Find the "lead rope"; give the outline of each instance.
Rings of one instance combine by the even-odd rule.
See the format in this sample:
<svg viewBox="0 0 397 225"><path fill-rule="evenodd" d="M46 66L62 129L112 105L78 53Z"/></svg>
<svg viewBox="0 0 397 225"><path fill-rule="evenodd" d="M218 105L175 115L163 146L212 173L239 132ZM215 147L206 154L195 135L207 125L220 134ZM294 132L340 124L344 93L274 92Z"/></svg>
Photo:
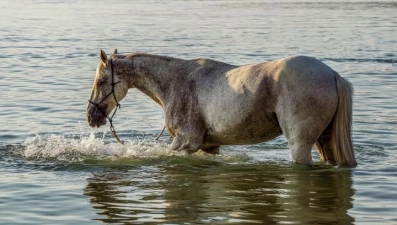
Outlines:
<svg viewBox="0 0 397 225"><path fill-rule="evenodd" d="M112 133L112 134L116 139L119 143L124 145L124 141L121 141L117 134L115 129L112 123L112 120L109 120L110 124L110 129Z"/></svg>
<svg viewBox="0 0 397 225"><path fill-rule="evenodd" d="M155 139L156 141L159 140L159 139L162 135L166 127L165 125L162 130Z"/></svg>
<svg viewBox="0 0 397 225"><path fill-rule="evenodd" d="M117 109L121 109L121 104L119 104L115 95L114 88L115 85L121 81L114 83L114 79L113 64L112 59L110 59L111 66L112 82L112 92L114 99L116 102L116 108L113 113L111 117L109 118L108 116L108 118L110 125L110 129L112 133L112 134L116 139L118 142L124 145L124 142L120 140L120 139L117 134L115 128L114 128L112 120L117 111Z"/></svg>

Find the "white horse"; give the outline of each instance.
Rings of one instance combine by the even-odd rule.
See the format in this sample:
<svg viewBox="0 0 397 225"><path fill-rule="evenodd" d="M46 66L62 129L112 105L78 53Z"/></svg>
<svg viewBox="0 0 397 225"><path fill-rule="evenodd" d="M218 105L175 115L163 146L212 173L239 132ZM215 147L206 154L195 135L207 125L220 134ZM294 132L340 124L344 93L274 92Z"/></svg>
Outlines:
<svg viewBox="0 0 397 225"><path fill-rule="evenodd" d="M96 76L87 110L87 120L90 125L98 127L106 123L106 118L126 95L129 88L136 88L151 98L161 106L165 113L165 124L173 140L170 148L174 150L185 150L192 154L200 149L213 154L219 153L219 146L224 145L250 144L264 142L284 134L288 142L293 162L304 164L312 164L311 148L314 144L322 160L343 166L357 166L351 138L352 114L352 86L331 68L314 58L303 56L288 57L264 63L236 66L213 60L201 58L192 60L186 60L163 56L140 53L121 55L115 51L109 60L104 51L100 52L100 62L97 68Z"/></svg>

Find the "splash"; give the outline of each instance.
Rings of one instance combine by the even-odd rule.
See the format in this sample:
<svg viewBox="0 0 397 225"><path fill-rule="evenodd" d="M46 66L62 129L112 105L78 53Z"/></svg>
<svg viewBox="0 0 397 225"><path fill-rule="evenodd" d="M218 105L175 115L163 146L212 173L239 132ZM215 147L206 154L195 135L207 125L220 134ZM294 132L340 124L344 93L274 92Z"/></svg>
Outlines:
<svg viewBox="0 0 397 225"><path fill-rule="evenodd" d="M182 155L184 153L167 150L167 144L162 142L140 141L131 141L127 142L123 145L118 143L106 143L103 138L97 138L93 132L89 135L78 138L70 138L54 134L46 135L37 135L33 137L29 137L24 141L23 145L25 148L21 155L28 159L55 159L65 161L82 161L88 159L111 159L127 157L151 157L165 155Z"/></svg>
<svg viewBox="0 0 397 225"><path fill-rule="evenodd" d="M76 138L67 137L55 134L43 135L37 135L33 137L29 137L24 141L21 155L28 160L53 160L71 162L85 162L99 164L146 164L149 162L158 162L162 160L169 159L173 162L202 161L209 161L230 163L241 162L246 162L251 159L244 153L231 153L216 155L210 155L200 151L190 156L186 152L169 150L169 144L163 141L147 140L145 138L131 141L127 141L123 144L112 142L106 142L104 137L97 137L94 132L90 134Z"/></svg>

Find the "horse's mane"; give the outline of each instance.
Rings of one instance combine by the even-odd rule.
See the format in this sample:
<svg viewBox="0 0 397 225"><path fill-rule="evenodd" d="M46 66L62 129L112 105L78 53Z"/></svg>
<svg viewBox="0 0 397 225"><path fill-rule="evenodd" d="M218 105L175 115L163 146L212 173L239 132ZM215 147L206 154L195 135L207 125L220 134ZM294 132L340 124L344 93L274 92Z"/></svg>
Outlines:
<svg viewBox="0 0 397 225"><path fill-rule="evenodd" d="M155 57L163 60L168 61L176 60L178 58L170 57L171 56L154 55L142 52L136 52L138 53L122 54L113 54L112 57L114 59L132 59L136 57Z"/></svg>
<svg viewBox="0 0 397 225"><path fill-rule="evenodd" d="M117 54L112 54L111 57L113 59L123 59L125 58L130 59L136 56L141 55L148 55L145 53L137 53L123 54L119 54L115 53Z"/></svg>
<svg viewBox="0 0 397 225"><path fill-rule="evenodd" d="M143 56L151 56L150 54L143 52L135 52L137 53L132 53L125 55L125 58L131 59L131 58Z"/></svg>

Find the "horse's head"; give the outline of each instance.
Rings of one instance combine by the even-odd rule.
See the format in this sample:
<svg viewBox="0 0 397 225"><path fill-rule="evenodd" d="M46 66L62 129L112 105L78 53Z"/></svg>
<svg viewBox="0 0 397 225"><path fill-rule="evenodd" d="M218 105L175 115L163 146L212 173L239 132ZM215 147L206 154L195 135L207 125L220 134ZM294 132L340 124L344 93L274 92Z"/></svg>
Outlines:
<svg viewBox="0 0 397 225"><path fill-rule="evenodd" d="M102 125L106 124L106 118L110 118L108 116L116 106L119 106L119 102L126 96L128 89L128 85L117 73L118 70L115 67L112 57L108 58L105 52L101 50L100 55L101 60L98 65L96 72L96 75L86 113L87 120L90 126L94 126L99 127ZM114 53L118 53L116 49Z"/></svg>

